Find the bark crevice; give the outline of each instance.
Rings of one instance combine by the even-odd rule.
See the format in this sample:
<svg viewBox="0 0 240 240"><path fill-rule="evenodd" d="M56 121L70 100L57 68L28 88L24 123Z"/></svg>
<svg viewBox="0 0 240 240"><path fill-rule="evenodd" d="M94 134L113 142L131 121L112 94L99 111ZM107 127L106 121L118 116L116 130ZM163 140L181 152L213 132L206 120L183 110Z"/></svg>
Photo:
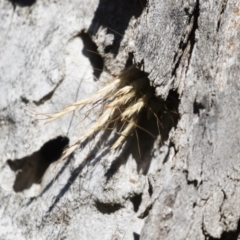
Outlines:
<svg viewBox="0 0 240 240"><path fill-rule="evenodd" d="M195 35L198 28L198 20L200 13L199 0L197 0L196 3L193 13L189 14L187 11L187 13L189 16L189 23L187 27L185 32L185 36L182 39L179 44L178 50L174 57L174 67L172 71L172 76L176 76L177 72L177 70L179 66L183 60L182 58L187 58L187 65L188 65L190 61L193 49L195 45L196 39ZM185 71L187 71L188 67L189 66L187 66Z"/></svg>
<svg viewBox="0 0 240 240"><path fill-rule="evenodd" d="M218 18L217 27L217 31L218 33L221 25L221 23L222 17L225 11L227 6L228 0L222 0L221 2L221 6L220 9L221 7L220 12Z"/></svg>

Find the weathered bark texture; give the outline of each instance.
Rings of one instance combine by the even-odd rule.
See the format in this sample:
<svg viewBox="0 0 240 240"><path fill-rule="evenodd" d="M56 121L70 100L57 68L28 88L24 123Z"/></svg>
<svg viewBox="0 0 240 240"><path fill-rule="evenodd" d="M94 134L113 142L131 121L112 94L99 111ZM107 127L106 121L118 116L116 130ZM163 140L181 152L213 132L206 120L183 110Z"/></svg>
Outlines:
<svg viewBox="0 0 240 240"><path fill-rule="evenodd" d="M240 230L240 97L240 53L240 1L234 0L148 0L98 0L53 1L41 0L31 1L23 0L13 1L1 0L0 5L0 157L0 239L87 239L162 239L166 240L205 239L237 240ZM155 140L143 133L136 139L133 135L119 152L113 153L109 151L108 131L101 138L94 139L63 162L54 163L60 156L64 147L78 138L96 118L94 114L80 121L86 112L79 111L48 124L38 119L32 112L42 113L55 112L82 98L90 95L102 86L101 81L115 75L132 63L138 65L148 73L151 84L156 87L156 96L163 100L170 99L176 107L175 112L169 114L163 119L160 133L154 128ZM143 119L143 126L152 128L156 121ZM138 150L140 144L141 158Z"/></svg>

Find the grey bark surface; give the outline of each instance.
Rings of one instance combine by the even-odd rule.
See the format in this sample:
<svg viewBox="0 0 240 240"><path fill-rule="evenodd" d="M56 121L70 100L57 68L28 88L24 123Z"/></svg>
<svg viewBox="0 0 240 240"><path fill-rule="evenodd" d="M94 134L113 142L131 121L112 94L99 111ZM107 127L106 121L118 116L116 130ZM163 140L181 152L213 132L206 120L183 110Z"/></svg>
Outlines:
<svg viewBox="0 0 240 240"><path fill-rule="evenodd" d="M240 239L240 181L240 117L239 47L240 33L240 2L236 0L190 0L186 1L170 0L129 1L125 0L58 1L52 2L41 0L27 4L23 1L12 2L1 0L0 5L0 154L0 239L136 239L177 239L210 239L235 240ZM131 137L120 151L110 153L106 133L101 138L97 137L64 161L45 165L45 160L53 156L50 161L54 162L59 156L53 153L55 148L49 140L57 141L56 151L60 152L66 140L56 137L67 136L72 144L95 119L96 115L80 120L87 112L79 111L48 124L36 119L35 113L49 113L58 111L79 99L89 96L102 86L101 82L118 74L131 60L149 74L150 83L156 88L156 96L163 100L175 96L179 99L178 108L179 119L175 125L170 121L163 121L163 132L153 140L145 135L139 136L139 143ZM46 170L40 183L35 178ZM141 148L141 158L138 152L138 143ZM49 152L44 150L51 144ZM151 125L151 121L144 124Z"/></svg>

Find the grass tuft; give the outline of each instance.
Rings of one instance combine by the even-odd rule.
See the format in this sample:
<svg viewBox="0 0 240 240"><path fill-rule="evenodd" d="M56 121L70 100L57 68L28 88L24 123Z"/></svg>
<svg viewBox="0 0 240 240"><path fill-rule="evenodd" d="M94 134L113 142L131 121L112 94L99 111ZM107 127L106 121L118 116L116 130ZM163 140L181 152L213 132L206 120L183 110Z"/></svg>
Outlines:
<svg viewBox="0 0 240 240"><path fill-rule="evenodd" d="M157 116L157 112L162 108L161 101L156 101L155 92L154 88L150 86L147 74L134 67L130 67L125 70L116 78L111 82L91 96L74 103L57 113L47 115L47 123L55 120L70 112L74 111L79 108L81 109L90 105L93 109L100 104L101 104L98 118L74 144L65 150L62 159L64 159L72 153L84 142L96 134L100 131L105 130L111 125L116 129L120 126L120 132L116 133L119 135L115 143L111 146L110 150L117 150L123 145L129 135L130 136L136 128L141 128L138 124L141 113L146 110L157 119L157 125L161 124Z"/></svg>

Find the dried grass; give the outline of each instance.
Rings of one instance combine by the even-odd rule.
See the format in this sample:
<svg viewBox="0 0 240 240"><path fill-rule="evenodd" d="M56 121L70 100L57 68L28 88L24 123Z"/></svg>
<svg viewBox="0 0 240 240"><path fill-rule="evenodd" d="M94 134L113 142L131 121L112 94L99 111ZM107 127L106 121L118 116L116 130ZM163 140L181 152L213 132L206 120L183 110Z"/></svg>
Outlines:
<svg viewBox="0 0 240 240"><path fill-rule="evenodd" d="M141 128L138 124L140 113L145 109L149 109L150 114L152 114L156 117L156 113L160 108L153 99L154 95L154 88L150 86L149 81L146 74L134 67L130 67L121 73L118 77L91 96L74 103L59 112L47 116L47 122L53 121L62 116L79 108L83 108L90 105L94 109L97 105L101 104L101 107L99 111L99 115L97 119L87 130L73 145L66 149L62 158L65 158L73 152L85 141L93 136L100 131L107 129L111 123L116 129L116 126L120 126L121 131L118 138L110 149L115 150L121 147L126 140L126 138L132 134L136 127Z"/></svg>

